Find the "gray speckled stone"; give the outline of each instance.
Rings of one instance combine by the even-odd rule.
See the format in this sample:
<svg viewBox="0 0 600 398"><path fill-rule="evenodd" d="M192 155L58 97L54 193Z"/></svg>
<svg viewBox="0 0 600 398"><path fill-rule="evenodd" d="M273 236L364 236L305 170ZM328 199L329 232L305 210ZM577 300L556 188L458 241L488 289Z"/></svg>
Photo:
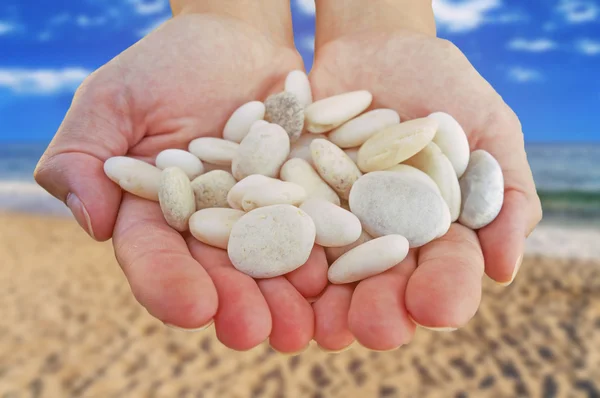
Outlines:
<svg viewBox="0 0 600 398"><path fill-rule="evenodd" d="M265 102L266 111L265 116L265 120L280 125L288 133L291 142L295 142L299 138L302 133L304 125L304 109L300 101L297 96L289 92L284 92L270 96Z"/></svg>

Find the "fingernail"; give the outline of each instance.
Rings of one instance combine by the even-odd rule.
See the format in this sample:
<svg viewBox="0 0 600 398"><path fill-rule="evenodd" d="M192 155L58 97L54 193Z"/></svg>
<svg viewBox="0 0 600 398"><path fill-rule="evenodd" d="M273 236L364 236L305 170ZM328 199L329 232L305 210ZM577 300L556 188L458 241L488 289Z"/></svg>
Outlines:
<svg viewBox="0 0 600 398"><path fill-rule="evenodd" d="M184 328L173 325L168 323L164 323L165 326L174 330L186 332L191 333L199 332L205 330L210 327L213 323L214 322L212 319L205 325L197 328L189 329Z"/></svg>
<svg viewBox="0 0 600 398"><path fill-rule="evenodd" d="M409 315L410 320L418 326L427 330L438 332L452 332L458 330L458 328L450 327L432 327L426 326L419 324L409 313L408 317Z"/></svg>
<svg viewBox="0 0 600 398"><path fill-rule="evenodd" d="M308 350L308 349L310 346L310 344L306 345L305 347L298 351L289 353L279 351L276 349L269 343L269 346L276 352L284 356L296 356L301 354Z"/></svg>
<svg viewBox="0 0 600 398"><path fill-rule="evenodd" d="M356 341L353 341L351 344L339 350L332 350L325 348L318 344L317 345L318 348L324 352L334 354L342 353L347 351L351 349L356 343Z"/></svg>
<svg viewBox="0 0 600 398"><path fill-rule="evenodd" d="M523 258L523 254L521 254L518 258L514 268L513 273L511 277L511 280L507 282L496 282L500 285L505 287L511 285L514 281L519 270L522 264Z"/></svg>
<svg viewBox="0 0 600 398"><path fill-rule="evenodd" d="M397 350L404 346L406 344L400 344L399 346L388 349L382 349L384 350L370 348L365 346L362 344L357 340L356 343L361 347L370 351L379 352L385 353L386 352L396 351Z"/></svg>
<svg viewBox="0 0 600 398"><path fill-rule="evenodd" d="M72 213L74 217L80 226L94 239L95 239L90 217L85 207L76 194L68 193L66 200L66 204Z"/></svg>

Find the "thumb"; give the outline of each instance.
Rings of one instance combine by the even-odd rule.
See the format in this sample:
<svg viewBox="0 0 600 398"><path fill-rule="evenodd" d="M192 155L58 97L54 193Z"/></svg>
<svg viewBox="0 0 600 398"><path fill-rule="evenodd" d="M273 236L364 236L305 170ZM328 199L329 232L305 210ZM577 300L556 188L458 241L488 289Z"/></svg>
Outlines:
<svg viewBox="0 0 600 398"><path fill-rule="evenodd" d="M91 75L77 91L70 109L53 140L40 160L34 173L34 177L37 183L52 195L62 201L69 207L80 226L94 239L103 241L111 238L121 199L121 189L106 176L103 169L104 161L110 157L126 154L129 146L127 137L131 134L123 127L132 125L127 121L129 113L125 91L113 82Z"/></svg>

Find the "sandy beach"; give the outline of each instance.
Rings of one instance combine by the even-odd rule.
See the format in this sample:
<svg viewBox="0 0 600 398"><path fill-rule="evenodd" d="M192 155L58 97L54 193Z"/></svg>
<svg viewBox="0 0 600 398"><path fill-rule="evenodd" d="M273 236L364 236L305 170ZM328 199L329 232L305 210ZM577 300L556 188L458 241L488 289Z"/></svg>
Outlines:
<svg viewBox="0 0 600 398"><path fill-rule="evenodd" d="M94 243L68 219L45 216L2 214L0 218L0 292L2 305L0 327L0 397L363 397L451 397L600 396L600 257L591 252L578 256L581 247L574 245L567 251L552 252L555 258L541 256L543 244L557 235L535 235L538 242L525 261L518 279L512 286L503 289L486 279L482 306L475 318L465 329L452 333L436 333L420 330L411 345L389 353L370 352L358 346L338 355L324 353L314 346L295 358L276 354L266 344L246 353L234 352L219 344L212 329L194 335L167 329L136 303L114 258L111 245Z"/></svg>

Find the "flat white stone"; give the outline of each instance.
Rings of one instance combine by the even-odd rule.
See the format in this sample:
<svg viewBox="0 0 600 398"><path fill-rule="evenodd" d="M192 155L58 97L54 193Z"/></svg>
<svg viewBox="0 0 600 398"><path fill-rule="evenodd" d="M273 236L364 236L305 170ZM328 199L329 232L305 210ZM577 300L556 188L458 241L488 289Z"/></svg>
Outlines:
<svg viewBox="0 0 600 398"><path fill-rule="evenodd" d="M365 231L375 238L387 235L401 235L407 238L411 247L420 247L448 231L450 224L449 209L439 192L419 179L405 176L401 173L392 171L379 171L366 174L355 183L350 194L349 202L351 210L360 220Z"/></svg>
<svg viewBox="0 0 600 398"><path fill-rule="evenodd" d="M270 123L264 120L258 120L252 124L249 131L251 131L255 129L261 128L270 124Z"/></svg>
<svg viewBox="0 0 600 398"><path fill-rule="evenodd" d="M483 150L477 150L471 153L469 164L465 172L460 180L460 184L462 195L462 208L459 222L463 225L475 230L482 228L494 221L499 214L503 205L504 197L504 180L501 167L495 158L490 154Z"/></svg>
<svg viewBox="0 0 600 398"><path fill-rule="evenodd" d="M295 95L298 99L300 103L303 107L307 107L309 105L313 102L312 92L310 82L305 72L300 70L296 70L289 73L285 81L285 86L284 90Z"/></svg>
<svg viewBox="0 0 600 398"><path fill-rule="evenodd" d="M283 92L270 96L265 102L266 109L265 118L266 121L279 125L287 132L291 142L295 142L299 138L302 133L304 125L304 109L297 97L293 94L288 92Z"/></svg>
<svg viewBox="0 0 600 398"><path fill-rule="evenodd" d="M223 166L230 166L237 152L239 145L237 143L218 138L210 137L204 137L193 140L189 145L188 150L202 161L216 165Z"/></svg>
<svg viewBox="0 0 600 398"><path fill-rule="evenodd" d="M337 192L342 199L348 199L351 187L354 183L362 175L356 164L351 160L345 152L334 144L326 140L318 139L311 142L311 152L316 169L321 177Z"/></svg>
<svg viewBox="0 0 600 398"><path fill-rule="evenodd" d="M309 199L300 206L300 209L307 213L314 221L316 228L316 244L325 247L342 247L350 244L354 242L360 237L362 230L361 223L355 215L348 211L328 201L321 199Z"/></svg>
<svg viewBox="0 0 600 398"><path fill-rule="evenodd" d="M189 226L191 234L199 241L211 246L222 249L227 250L228 243L233 225L246 213L239 210L224 208L207 208L194 213L189 220Z"/></svg>
<svg viewBox="0 0 600 398"><path fill-rule="evenodd" d="M400 235L388 235L364 243L354 248L343 255L334 262L329 269L328 274L329 281L334 284L342 284L356 282L381 273L389 269L402 262L407 256L409 249L409 245L407 239Z"/></svg>
<svg viewBox="0 0 600 398"><path fill-rule="evenodd" d="M140 160L133 158L120 156L107 159L104 164L104 171L107 176L124 190L132 194L142 198L159 202L158 194L161 176L161 170L154 166Z"/></svg>
<svg viewBox="0 0 600 398"><path fill-rule="evenodd" d="M349 156L352 161L356 164L358 163L358 153L360 148L347 148L349 149L344 149L344 152Z"/></svg>
<svg viewBox="0 0 600 398"><path fill-rule="evenodd" d="M192 181L191 185L195 195L196 207L197 210L201 210L207 208L225 208L229 207L227 199L228 193L237 182L231 174L225 171L219 170L214 170L198 177Z"/></svg>
<svg viewBox="0 0 600 398"><path fill-rule="evenodd" d="M341 148L351 148L360 146L376 133L390 126L400 123L400 117L396 111L389 109L375 109L359 116L347 122L333 131L329 135L329 140Z"/></svg>
<svg viewBox="0 0 600 398"><path fill-rule="evenodd" d="M231 116L224 127L223 134L223 138L226 140L240 143L248 133L251 127L255 122L263 119L265 115L265 105L259 101L253 101L245 104L238 108Z"/></svg>
<svg viewBox="0 0 600 398"><path fill-rule="evenodd" d="M441 112L437 112L427 116L437 121L439 125L436 133L432 141L437 144L441 150L448 158L452 164L459 179L462 176L468 164L470 155L470 146L465 132L458 122L449 114Z"/></svg>
<svg viewBox="0 0 600 398"><path fill-rule="evenodd" d="M242 210L242 200L245 194L250 190L256 187L271 183L276 183L279 181L273 178L267 177L259 174L255 174L247 177L241 180L234 185L229 192L227 196L227 201L230 207L235 209Z"/></svg>
<svg viewBox="0 0 600 398"><path fill-rule="evenodd" d="M239 146L237 153L232 162L232 171L234 176L238 181L252 174L260 174L271 177L277 177L281 167L288 157L290 150L290 141L287 133L281 126L274 124L269 125L254 129L246 136Z"/></svg>
<svg viewBox="0 0 600 398"><path fill-rule="evenodd" d="M365 90L361 90L342 94L316 101L305 109L305 126L308 131L312 133L321 133L328 132L357 116L369 107L373 98L371 93Z"/></svg>
<svg viewBox="0 0 600 398"><path fill-rule="evenodd" d="M298 208L290 205L275 205L256 209L246 214L235 223L232 229L228 245L229 258L236 269L254 278L270 278L286 274L305 264L309 257L313 247L316 233L314 222L307 214Z"/></svg>
<svg viewBox="0 0 600 398"><path fill-rule="evenodd" d="M419 118L391 126L370 137L360 148L358 156L358 166L363 172L367 172L385 170L398 164L413 156L420 151L431 141L436 132L438 126L437 121L430 118Z"/></svg>
<svg viewBox="0 0 600 398"><path fill-rule="evenodd" d="M176 167L171 167L162 171L159 190L159 203L165 219L170 226L178 231L183 232L187 230L189 226L188 222L193 213L196 211L194 193L191 186L191 183L187 175L180 169Z"/></svg>
<svg viewBox="0 0 600 398"><path fill-rule="evenodd" d="M400 164L393 167L386 170L386 171L390 171L399 172L404 176L417 179L429 186L441 195L441 192L438 186L432 178L428 175L422 171L412 166L404 164Z"/></svg>
<svg viewBox="0 0 600 398"><path fill-rule="evenodd" d="M460 215L461 205L461 193L458 178L452 164L446 156L435 143L431 142L419 153L405 161L404 164L412 166L426 173L436 184L439 188L441 194L449 208L452 222L456 221Z"/></svg>
<svg viewBox="0 0 600 398"><path fill-rule="evenodd" d="M244 211L248 212L257 208L280 204L288 204L298 206L307 199L307 195L306 190L301 186L295 183L276 180L276 182L269 183L248 189L242 199L242 207Z"/></svg>
<svg viewBox="0 0 600 398"><path fill-rule="evenodd" d="M204 166L199 158L189 152L178 149L167 149L158 154L155 161L156 165L159 169L163 170L169 167L177 167L184 171L188 176L192 180L200 175L204 173Z"/></svg>
<svg viewBox="0 0 600 398"><path fill-rule="evenodd" d="M342 247L331 247L325 248L326 256L329 264L333 264L336 260L344 254L356 247L360 245L373 239L369 234L362 230L361 234L357 240L350 244Z"/></svg>
<svg viewBox="0 0 600 398"><path fill-rule="evenodd" d="M296 142L292 143L290 154L288 159L297 158L303 159L309 163L310 165L314 167L312 156L310 149L310 145L314 139L327 139L327 136L324 134L303 134Z"/></svg>
<svg viewBox="0 0 600 398"><path fill-rule="evenodd" d="M320 198L328 201L338 206L340 205L340 199L336 192L326 183L322 179L310 164L305 160L298 158L294 158L289 160L281 167L280 178L285 181L295 183L303 187L306 191L308 198Z"/></svg>

